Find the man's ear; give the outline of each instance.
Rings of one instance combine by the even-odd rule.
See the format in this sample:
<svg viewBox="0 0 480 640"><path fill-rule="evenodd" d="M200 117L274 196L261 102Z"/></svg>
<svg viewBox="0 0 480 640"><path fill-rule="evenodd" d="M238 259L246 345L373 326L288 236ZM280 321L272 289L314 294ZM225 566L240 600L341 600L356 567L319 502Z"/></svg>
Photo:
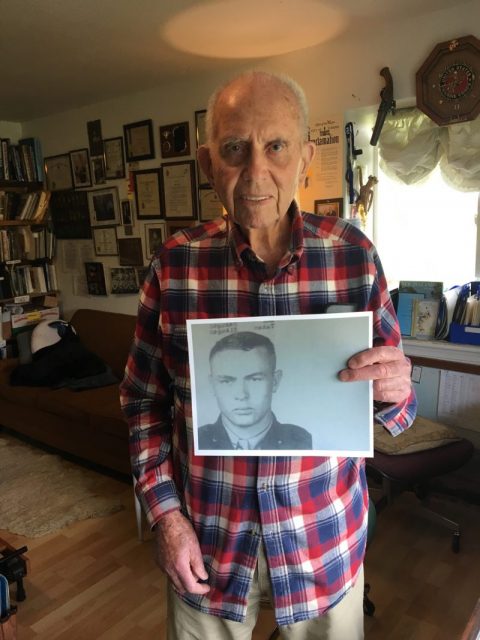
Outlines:
<svg viewBox="0 0 480 640"><path fill-rule="evenodd" d="M203 172L207 177L212 188L214 188L214 181L210 151L209 147L207 145L203 145L198 148L197 153L197 159L200 166Z"/></svg>
<svg viewBox="0 0 480 640"><path fill-rule="evenodd" d="M308 170L313 159L315 155L315 145L312 141L303 142L301 158L302 156L302 163L300 172L299 177L299 185L303 185Z"/></svg>
<svg viewBox="0 0 480 640"><path fill-rule="evenodd" d="M279 369L278 369L274 371L273 376L273 385L272 390L274 394L277 390L280 384L283 375L283 371Z"/></svg>

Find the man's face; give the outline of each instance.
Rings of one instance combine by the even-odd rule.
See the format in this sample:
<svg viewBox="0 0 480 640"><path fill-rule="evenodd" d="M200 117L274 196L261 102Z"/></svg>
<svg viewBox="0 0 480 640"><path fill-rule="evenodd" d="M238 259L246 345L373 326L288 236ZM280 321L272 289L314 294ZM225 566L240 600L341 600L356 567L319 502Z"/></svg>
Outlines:
<svg viewBox="0 0 480 640"><path fill-rule="evenodd" d="M277 82L257 80L251 81L238 81L224 91L219 99L214 114L214 135L209 147L199 150L199 161L229 214L244 230L272 228L286 215L299 184L304 178L313 154L313 144L302 142L302 135L296 102L290 92Z"/></svg>
<svg viewBox="0 0 480 640"><path fill-rule="evenodd" d="M216 353L210 362L211 370L210 380L222 415L236 427L248 427L258 424L271 410L272 394L276 391L281 377L281 371L272 369L272 362L264 347L257 347L248 351L229 349Z"/></svg>

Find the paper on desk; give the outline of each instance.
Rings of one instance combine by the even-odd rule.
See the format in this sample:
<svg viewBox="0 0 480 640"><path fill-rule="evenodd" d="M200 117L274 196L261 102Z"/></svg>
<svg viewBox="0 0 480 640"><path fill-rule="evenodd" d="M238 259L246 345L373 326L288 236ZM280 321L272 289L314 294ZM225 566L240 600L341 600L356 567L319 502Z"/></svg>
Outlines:
<svg viewBox="0 0 480 640"><path fill-rule="evenodd" d="M437 411L439 420L447 424L454 425L479 432L480 430L480 375L470 374L444 370L440 375L440 382L438 404Z"/></svg>

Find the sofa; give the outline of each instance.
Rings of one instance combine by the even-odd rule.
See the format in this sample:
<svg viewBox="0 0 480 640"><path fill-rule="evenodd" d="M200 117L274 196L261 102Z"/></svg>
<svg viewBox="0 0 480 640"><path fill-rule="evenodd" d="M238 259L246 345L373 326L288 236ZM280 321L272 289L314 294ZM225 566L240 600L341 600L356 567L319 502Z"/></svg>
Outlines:
<svg viewBox="0 0 480 640"><path fill-rule="evenodd" d="M79 459L123 475L131 473L128 449L128 429L120 409L118 383L100 387L77 391L66 388L53 389L45 386L11 386L9 376L18 363L17 359L0 360L0 426ZM70 320L82 343L88 350L101 358L120 382L135 330L135 316L89 309L76 310Z"/></svg>

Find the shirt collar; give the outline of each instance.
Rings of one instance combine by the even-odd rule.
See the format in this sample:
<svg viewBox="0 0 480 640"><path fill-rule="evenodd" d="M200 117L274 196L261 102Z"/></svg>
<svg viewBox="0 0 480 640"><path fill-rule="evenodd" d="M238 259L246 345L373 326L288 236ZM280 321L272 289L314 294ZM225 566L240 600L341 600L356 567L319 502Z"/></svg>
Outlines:
<svg viewBox="0 0 480 640"><path fill-rule="evenodd" d="M273 423L273 413L269 422L265 428L258 434L250 438L242 438L235 433L222 419L222 423L225 429L234 449L244 449L253 450L266 435L271 428Z"/></svg>
<svg viewBox="0 0 480 640"><path fill-rule="evenodd" d="M303 219L302 214L295 200L291 204L287 213L292 221L292 231L290 244L290 248L280 262L279 267L284 268L298 261L303 253ZM230 239L230 243L236 265L239 269L246 262L263 262L252 250L239 225L232 220L228 213L226 217L227 231Z"/></svg>

